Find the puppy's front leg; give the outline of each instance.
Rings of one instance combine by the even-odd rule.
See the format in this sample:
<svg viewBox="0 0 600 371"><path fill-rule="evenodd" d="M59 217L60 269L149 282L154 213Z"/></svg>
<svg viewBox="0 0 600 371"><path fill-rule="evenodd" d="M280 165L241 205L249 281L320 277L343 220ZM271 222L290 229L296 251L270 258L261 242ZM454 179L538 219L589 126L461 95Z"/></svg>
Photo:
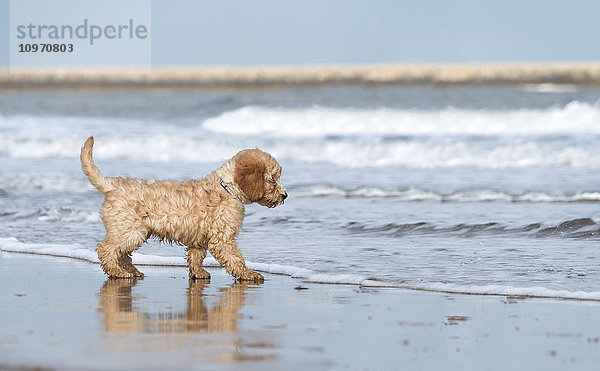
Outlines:
<svg viewBox="0 0 600 371"><path fill-rule="evenodd" d="M187 247L187 259L189 270L189 275L190 279L210 280L210 273L203 269L202 264L206 256L207 252L205 247Z"/></svg>
<svg viewBox="0 0 600 371"><path fill-rule="evenodd" d="M208 245L208 250L213 256L226 270L230 274L237 280L248 281L263 282L264 278L260 273L250 270L246 267L245 261L241 252L238 248L235 239L225 239L213 238Z"/></svg>

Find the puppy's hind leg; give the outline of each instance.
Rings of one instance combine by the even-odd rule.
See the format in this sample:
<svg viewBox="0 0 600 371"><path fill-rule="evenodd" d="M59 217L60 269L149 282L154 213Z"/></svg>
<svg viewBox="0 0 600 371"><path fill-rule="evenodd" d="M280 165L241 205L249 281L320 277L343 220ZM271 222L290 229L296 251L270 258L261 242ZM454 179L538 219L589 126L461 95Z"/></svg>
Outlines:
<svg viewBox="0 0 600 371"><path fill-rule="evenodd" d="M187 259L189 270L189 279L196 279L209 280L211 276L202 266L203 261L207 255L207 251L205 247L187 247Z"/></svg>
<svg viewBox="0 0 600 371"><path fill-rule="evenodd" d="M96 249L101 266L104 272L111 278L130 278L135 276L128 272L119 264L120 259L118 243L116 243L107 235L102 242L98 243Z"/></svg>
<svg viewBox="0 0 600 371"><path fill-rule="evenodd" d="M105 273L114 278L122 278L143 277L143 274L133 266L131 258L131 253L145 242L147 238L147 233L140 225L140 228L132 228L127 231L119 231L111 224L107 224L107 234L103 241L97 245L97 251L101 266Z"/></svg>

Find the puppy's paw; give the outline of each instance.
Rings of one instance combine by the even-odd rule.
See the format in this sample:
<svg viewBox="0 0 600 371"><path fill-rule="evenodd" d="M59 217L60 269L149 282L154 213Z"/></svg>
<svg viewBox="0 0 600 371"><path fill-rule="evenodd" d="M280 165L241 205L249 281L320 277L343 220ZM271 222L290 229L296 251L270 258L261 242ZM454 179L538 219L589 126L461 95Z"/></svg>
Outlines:
<svg viewBox="0 0 600 371"><path fill-rule="evenodd" d="M203 269L199 269L201 270L195 270L193 273L190 269L189 276L189 278L192 279L197 280L195 279L204 280L210 280L211 276L210 273Z"/></svg>
<svg viewBox="0 0 600 371"><path fill-rule="evenodd" d="M123 278L127 279L130 278L134 278L137 276L136 275L130 272L122 270L114 270L109 273L108 272L109 278L115 278L119 279Z"/></svg>
<svg viewBox="0 0 600 371"><path fill-rule="evenodd" d="M139 278L143 278L144 276L145 275L134 267L131 267L134 269L128 269L127 272L133 276L131 277Z"/></svg>
<svg viewBox="0 0 600 371"><path fill-rule="evenodd" d="M264 282L264 278L260 273L250 270L246 270L239 274L236 278L236 280L243 281L245 281Z"/></svg>

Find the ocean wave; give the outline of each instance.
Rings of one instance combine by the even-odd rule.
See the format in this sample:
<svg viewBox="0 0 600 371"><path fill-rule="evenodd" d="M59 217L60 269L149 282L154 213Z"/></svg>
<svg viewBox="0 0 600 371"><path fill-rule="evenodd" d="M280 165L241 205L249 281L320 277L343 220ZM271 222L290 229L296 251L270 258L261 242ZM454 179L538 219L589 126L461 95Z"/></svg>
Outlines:
<svg viewBox="0 0 600 371"><path fill-rule="evenodd" d="M533 110L492 111L486 110L447 109L435 111L420 110L335 108L314 107L305 109L246 107L231 111L196 124L187 123L179 128L151 121L141 130L141 122L120 118L97 118L86 126L83 117L78 125L72 122L64 127L62 117L28 117L23 130L17 118L0 118L0 124L7 119L11 124L0 132L0 157L20 159L43 159L56 157L77 159L82 143L91 132L98 135L94 153L98 160L111 159L164 163L182 162L197 163L214 163L226 160L243 148L261 147L283 162L305 164L327 164L344 168L397 167L422 169L456 167L495 169L535 167L571 167L585 169L600 169L600 147L596 144L600 138L600 107L586 103L572 102L563 107ZM110 135L119 127L129 128L123 136Z"/></svg>
<svg viewBox="0 0 600 371"><path fill-rule="evenodd" d="M149 138L156 140L164 137L185 139L192 137L197 138L217 133L238 136L260 136L274 139L289 138L325 138L341 136L394 137L437 136L563 136L600 134L600 102L595 104L577 101L571 101L563 106L535 109L521 109L505 110L450 108L426 110L422 109L333 107L316 106L303 108L248 106L225 112L198 122L174 122L135 118L115 117L33 115L0 115L0 125L4 138L17 138L22 142L33 140L40 142L50 139L64 138L66 145L72 139L77 139L79 145L89 135L109 137L117 130L126 128L125 135L131 139ZM551 87L544 85L534 85L541 89Z"/></svg>
<svg viewBox="0 0 600 371"><path fill-rule="evenodd" d="M558 192L530 191L515 193L491 189L469 190L460 190L444 192L412 188L406 188L392 189L376 187L365 187L347 188L330 185L309 185L307 186L294 186L288 187L291 194L295 197L328 197L332 196L350 198L393 198L400 201L415 202L426 201L449 202L486 202L503 201L517 203L549 203L600 202L600 191Z"/></svg>
<svg viewBox="0 0 600 371"><path fill-rule="evenodd" d="M520 226L511 226L494 222L472 224L464 223L452 225L441 225L425 222L406 223L402 224L390 223L374 226L358 222L350 222L342 227L347 231L354 234L378 234L395 237L422 235L455 236L465 237L486 236L526 236L536 238L548 238L552 237L569 238L600 239L600 224L589 218L580 218L549 225L545 223L532 223Z"/></svg>
<svg viewBox="0 0 600 371"><path fill-rule="evenodd" d="M600 191L579 191L567 192L530 190L519 192L510 192L501 190L489 189L456 190L438 191L411 187L389 188L372 186L352 187L325 184L297 185L289 184L287 189L295 197L333 197L356 198L392 198L398 201L411 202L433 201L438 202L501 202L524 203L593 203L600 202ZM82 173L81 177L74 178L55 176L34 176L0 177L0 191L17 190L65 191L78 193L96 191Z"/></svg>
<svg viewBox="0 0 600 371"><path fill-rule="evenodd" d="M62 207L50 208L39 209L34 211L30 210L11 210L0 212L0 218L4 218L12 220L35 219L39 221L46 222L89 223L101 223L101 219L99 214L97 211L91 212L71 209Z"/></svg>
<svg viewBox="0 0 600 371"><path fill-rule="evenodd" d="M181 135L158 134L134 137L121 136L99 137L94 148L94 156L99 159L123 159L154 162L168 162L175 161L198 162L202 163L220 161L231 156L242 148L235 146L232 142L221 139L192 137ZM0 156L20 159L24 158L35 159L40 159L57 157L78 159L81 147L86 138L85 135L52 136L40 138L36 137L30 137L24 134L0 134Z"/></svg>
<svg viewBox="0 0 600 371"><path fill-rule="evenodd" d="M173 162L212 163L224 161L243 148L259 147L273 154L277 159L291 163L312 164L326 164L350 168L379 167L391 166L422 169L452 167L468 167L498 169L532 167L571 167L589 169L600 169L600 147L593 144L580 145L572 143L550 143L531 141L513 140L506 142L482 142L463 140L382 140L362 138L351 138L328 140L315 140L301 139L289 141L253 141L249 139L236 141L210 138L189 138L161 135L154 137L132 138L103 138L98 140L94 152L97 160L113 159L169 163ZM0 156L12 158L27 158L40 159L58 157L78 159L82 138L47 138L42 140L17 138L0 135Z"/></svg>
<svg viewBox="0 0 600 371"><path fill-rule="evenodd" d="M554 144L531 141L513 140L506 142L479 142L449 139L437 140L398 140L384 141L361 139L351 139L316 141L298 141L271 145L271 152L278 158L293 162L316 164L330 164L341 167L352 168L379 167L399 167L419 169L426 169L456 167L466 167L496 169L534 167L570 167L595 169L600 167L600 147L593 145L577 145L569 143Z"/></svg>
<svg viewBox="0 0 600 371"><path fill-rule="evenodd" d="M39 221L50 222L73 222L96 223L100 223L101 221L99 213L96 210L95 212L79 211L60 207L62 208L53 208L40 210L38 213L37 218Z"/></svg>
<svg viewBox="0 0 600 371"><path fill-rule="evenodd" d="M48 191L88 192L95 189L83 175L78 178L73 178L58 176L28 176L6 177L0 177L0 190L21 190L32 189Z"/></svg>
<svg viewBox="0 0 600 371"><path fill-rule="evenodd" d="M579 91L581 89L577 85L569 84L562 84L544 83L539 84L526 84L522 86L522 90L527 92L544 93L571 93Z"/></svg>
<svg viewBox="0 0 600 371"><path fill-rule="evenodd" d="M98 135L109 135L116 130L118 131L126 127L128 135L142 135L147 133L148 127L152 127L154 123L150 121L141 119L103 116L40 115L30 114L3 115L0 112L0 126L4 133L13 135L19 134L24 138L33 138L41 140L45 138L77 136L86 137L91 134ZM167 123L159 122L160 128L163 132L167 131L176 131L177 129Z"/></svg>
<svg viewBox="0 0 600 371"><path fill-rule="evenodd" d="M366 136L429 136L464 135L491 136L600 134L600 106L574 101L562 107L542 109L522 109L505 111L489 110L475 110L451 108L438 110L396 109L387 108L369 109L317 107L299 109L287 108L273 108L257 106L248 106L224 113L219 116L204 120L203 128L216 132L237 135L258 135L278 138L291 137Z"/></svg>
<svg viewBox="0 0 600 371"><path fill-rule="evenodd" d="M411 284L384 281L356 274L334 274L322 272L316 272L312 270L293 266L264 263L247 262L247 266L251 269L267 273L284 275L309 282L327 284L347 284L368 287L384 287L461 294L511 296L566 299L600 301L600 292L595 291L591 292L547 289L543 287L515 287L500 285L491 285L483 286L464 284L444 283L438 282ZM95 263L99 263L96 253L78 244L53 244L23 243L14 238L0 238L0 251L71 258ZM187 265L184 257L150 255L133 252L132 257L133 263L139 265L183 267ZM205 267L220 267L217 261L208 256L203 263Z"/></svg>

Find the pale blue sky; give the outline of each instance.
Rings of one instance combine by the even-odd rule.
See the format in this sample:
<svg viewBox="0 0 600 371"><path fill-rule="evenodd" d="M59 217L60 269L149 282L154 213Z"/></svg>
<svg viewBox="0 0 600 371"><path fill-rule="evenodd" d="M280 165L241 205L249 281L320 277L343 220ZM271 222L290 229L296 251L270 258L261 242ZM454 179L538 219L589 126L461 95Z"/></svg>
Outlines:
<svg viewBox="0 0 600 371"><path fill-rule="evenodd" d="M304 0L300 1L270 0L153 0L151 32L152 52L152 64L229 64L238 65L438 62L579 61L600 60L600 0L545 1L535 0L459 0L455 1L431 0L408 1L378 0ZM0 0L0 26L3 30L0 34L0 64L8 65L9 35L9 0ZM49 0L45 3L50 9L53 2Z"/></svg>

